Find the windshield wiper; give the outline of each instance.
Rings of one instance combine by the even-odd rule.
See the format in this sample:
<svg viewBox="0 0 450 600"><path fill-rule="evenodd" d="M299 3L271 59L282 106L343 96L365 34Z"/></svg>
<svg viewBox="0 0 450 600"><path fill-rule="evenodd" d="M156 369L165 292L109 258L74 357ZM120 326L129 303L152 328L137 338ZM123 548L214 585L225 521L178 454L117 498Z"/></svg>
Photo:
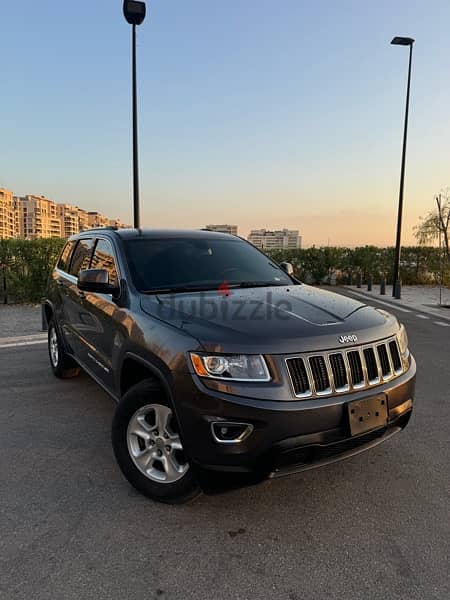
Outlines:
<svg viewBox="0 0 450 600"><path fill-rule="evenodd" d="M263 281L243 281L245 282L231 283L227 284L227 287L231 289L234 288L250 288L263 287L284 286L288 286L288 283L269 281L261 282Z"/></svg>
<svg viewBox="0 0 450 600"><path fill-rule="evenodd" d="M148 295L153 294L158 294L181 293L191 292L208 291L215 291L218 289L217 286L212 287L210 286L174 286L175 287L157 288L146 290L142 290L140 293Z"/></svg>

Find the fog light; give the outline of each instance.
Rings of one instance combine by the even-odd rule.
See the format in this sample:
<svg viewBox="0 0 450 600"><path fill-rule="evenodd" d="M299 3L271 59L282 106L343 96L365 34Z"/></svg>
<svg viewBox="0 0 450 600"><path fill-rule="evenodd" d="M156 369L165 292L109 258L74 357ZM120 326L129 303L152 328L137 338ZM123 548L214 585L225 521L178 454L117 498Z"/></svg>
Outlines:
<svg viewBox="0 0 450 600"><path fill-rule="evenodd" d="M213 422L211 425L212 436L217 443L228 444L234 444L242 442L245 439L253 432L253 425L246 423L224 422Z"/></svg>

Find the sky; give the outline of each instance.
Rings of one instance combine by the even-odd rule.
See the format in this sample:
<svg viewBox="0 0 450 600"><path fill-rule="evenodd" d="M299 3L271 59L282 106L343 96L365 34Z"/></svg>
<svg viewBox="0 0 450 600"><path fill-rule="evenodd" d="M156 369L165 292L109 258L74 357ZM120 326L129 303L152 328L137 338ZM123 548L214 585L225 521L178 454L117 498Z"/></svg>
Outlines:
<svg viewBox="0 0 450 600"><path fill-rule="evenodd" d="M433 195L450 185L450 38L448 34L450 7L448 0L271 0L148 0L146 21L138 30L140 156L142 221L148 227L200 227L210 223L238 223L241 236L253 228L299 228L306 245L394 245L396 221L408 58L408 49L389 45L394 34L415 37L406 179L403 243L413 243L413 228L421 215L434 208ZM0 184L18 195L39 194L132 223L131 151L130 30L122 15L122 0L17 1L1 2L0 71Z"/></svg>

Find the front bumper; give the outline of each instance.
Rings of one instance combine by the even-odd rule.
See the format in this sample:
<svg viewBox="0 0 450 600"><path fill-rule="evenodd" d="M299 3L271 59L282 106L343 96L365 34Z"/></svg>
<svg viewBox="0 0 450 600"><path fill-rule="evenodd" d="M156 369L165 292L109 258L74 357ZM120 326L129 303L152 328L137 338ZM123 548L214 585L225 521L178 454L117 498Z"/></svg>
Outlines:
<svg viewBox="0 0 450 600"><path fill-rule="evenodd" d="M175 409L178 417L184 447L192 463L203 470L227 473L247 474L257 480L296 472L327 464L352 456L381 443L406 426L413 408L416 366L412 356L409 370L396 379L375 388L344 395L307 400L269 401L226 394L207 388L200 379L190 374L174 374ZM347 406L348 402L382 395L387 401L388 423L384 426L358 436L351 437ZM220 421L246 423L252 425L252 433L238 444L219 444L211 434L211 423Z"/></svg>

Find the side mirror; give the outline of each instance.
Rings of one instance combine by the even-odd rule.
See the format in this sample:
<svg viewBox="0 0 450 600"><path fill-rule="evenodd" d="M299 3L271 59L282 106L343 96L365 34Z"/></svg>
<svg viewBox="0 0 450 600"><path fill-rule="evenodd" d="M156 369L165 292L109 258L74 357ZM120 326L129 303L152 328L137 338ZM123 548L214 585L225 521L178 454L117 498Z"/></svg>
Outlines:
<svg viewBox="0 0 450 600"><path fill-rule="evenodd" d="M280 263L281 268L290 276L294 276L294 270L292 264L288 262L284 262Z"/></svg>
<svg viewBox="0 0 450 600"><path fill-rule="evenodd" d="M77 285L80 290L89 292L107 294L113 294L118 292L119 288L109 283L109 275L107 270L103 269L89 269L85 270L80 270L78 278Z"/></svg>

